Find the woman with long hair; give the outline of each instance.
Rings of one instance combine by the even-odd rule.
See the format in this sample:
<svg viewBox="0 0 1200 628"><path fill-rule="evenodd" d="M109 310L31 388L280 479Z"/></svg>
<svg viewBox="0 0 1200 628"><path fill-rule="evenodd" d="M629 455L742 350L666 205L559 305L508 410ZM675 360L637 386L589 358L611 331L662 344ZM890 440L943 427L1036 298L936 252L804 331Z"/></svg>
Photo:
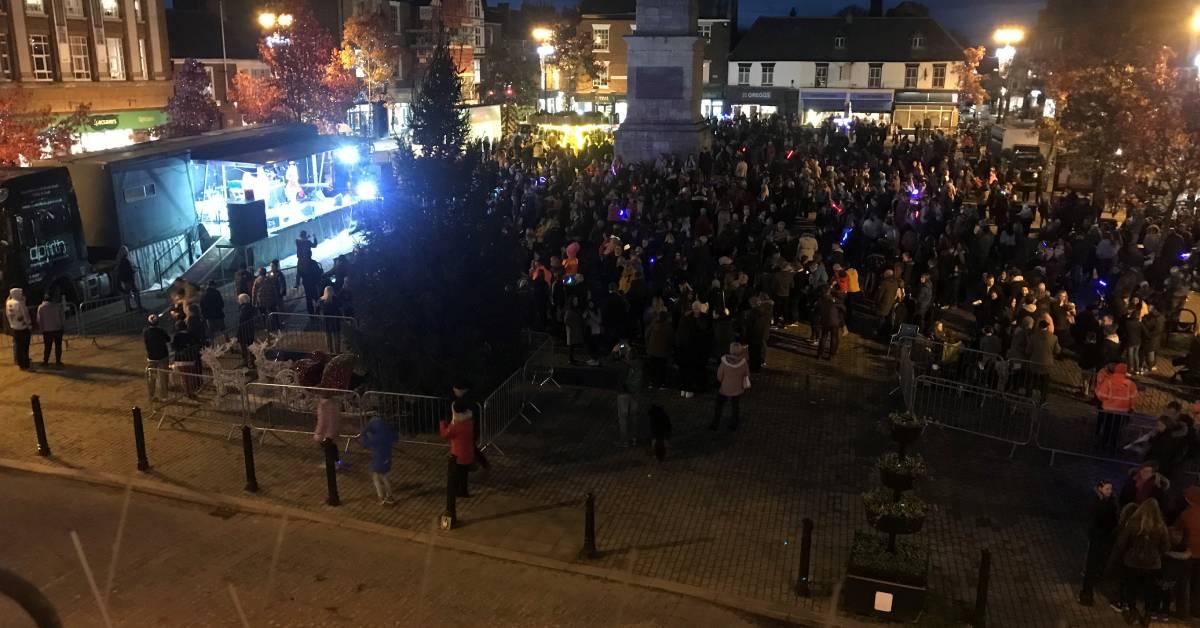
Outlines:
<svg viewBox="0 0 1200 628"><path fill-rule="evenodd" d="M1122 514L1122 522L1110 561L1110 566L1120 566L1120 600L1112 605L1115 610L1125 613L1128 620L1140 620L1142 625L1148 625L1151 606L1155 601L1153 591L1155 579L1162 567L1162 557L1170 548L1170 536L1156 499L1147 499L1139 505L1128 504ZM1138 598L1143 600L1146 611L1139 617L1137 607Z"/></svg>

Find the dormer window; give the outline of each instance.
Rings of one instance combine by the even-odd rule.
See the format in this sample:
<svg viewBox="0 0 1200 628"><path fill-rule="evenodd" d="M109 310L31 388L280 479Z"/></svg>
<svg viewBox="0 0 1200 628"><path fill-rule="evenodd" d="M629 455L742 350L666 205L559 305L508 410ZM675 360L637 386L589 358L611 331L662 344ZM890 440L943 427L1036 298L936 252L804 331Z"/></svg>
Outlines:
<svg viewBox="0 0 1200 628"><path fill-rule="evenodd" d="M912 37L911 41L912 49L916 50L925 48L925 39L924 35L920 33L915 33Z"/></svg>
<svg viewBox="0 0 1200 628"><path fill-rule="evenodd" d="M834 37L834 48L839 50L846 49L846 36L839 35Z"/></svg>

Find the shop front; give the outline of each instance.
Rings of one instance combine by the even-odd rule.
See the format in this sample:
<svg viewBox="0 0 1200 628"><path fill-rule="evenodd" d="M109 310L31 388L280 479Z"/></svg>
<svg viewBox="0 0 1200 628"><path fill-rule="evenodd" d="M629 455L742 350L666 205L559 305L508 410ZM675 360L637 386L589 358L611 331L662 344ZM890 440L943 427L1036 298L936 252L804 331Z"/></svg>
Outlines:
<svg viewBox="0 0 1200 628"><path fill-rule="evenodd" d="M813 89L800 91L800 105L804 114L802 120L805 125L818 126L830 119L866 121L885 124L891 121L893 102L893 92L886 90Z"/></svg>
<svg viewBox="0 0 1200 628"><path fill-rule="evenodd" d="M80 140L73 148L74 153L92 152L114 148L120 148L147 141L154 138L154 129L167 123L168 118L165 112L159 109L140 110L113 112L95 112L90 115L89 123L81 129ZM68 116L60 116L60 120Z"/></svg>
<svg viewBox="0 0 1200 628"><path fill-rule="evenodd" d="M790 88L778 87L728 86L724 103L728 103L732 116L763 117L775 114L786 116L794 115L798 110L798 90Z"/></svg>
<svg viewBox="0 0 1200 628"><path fill-rule="evenodd" d="M618 124L625 119L627 111L627 95L622 93L582 93L575 96L572 109L579 114L598 112L608 121Z"/></svg>
<svg viewBox="0 0 1200 628"><path fill-rule="evenodd" d="M933 92L901 91L896 94L894 122L903 129L913 129L919 126L923 129L935 129L948 131L956 129L958 125L959 111L957 94L948 92Z"/></svg>
<svg viewBox="0 0 1200 628"><path fill-rule="evenodd" d="M705 85L702 93L701 106L701 115L706 118L714 118L719 117L724 112L725 102L725 92L722 85Z"/></svg>

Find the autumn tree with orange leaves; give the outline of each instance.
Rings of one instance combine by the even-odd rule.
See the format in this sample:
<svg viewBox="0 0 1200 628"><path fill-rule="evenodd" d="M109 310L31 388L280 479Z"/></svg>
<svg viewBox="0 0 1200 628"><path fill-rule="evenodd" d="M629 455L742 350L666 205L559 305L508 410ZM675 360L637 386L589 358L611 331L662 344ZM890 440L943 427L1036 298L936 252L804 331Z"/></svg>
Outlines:
<svg viewBox="0 0 1200 628"><path fill-rule="evenodd" d="M90 105L80 105L70 114L56 120L48 107L31 111L29 93L19 86L11 89L0 90L0 166L17 167L33 160L67 155L78 140L80 131L90 122Z"/></svg>
<svg viewBox="0 0 1200 628"><path fill-rule="evenodd" d="M1052 87L1058 106L1058 125L1061 139L1072 155L1071 165L1090 175L1097 190L1111 201L1173 199L1191 186L1191 179L1200 169L1200 130L1195 123L1198 102L1185 71L1177 65L1173 51L1165 47L1137 49L1086 65L1053 73Z"/></svg>
<svg viewBox="0 0 1200 628"><path fill-rule="evenodd" d="M987 54L986 47L967 47L963 52L964 59L955 65L955 74L959 80L959 96L960 102L973 104L979 106L986 102L988 95L987 91L982 84L983 77L978 73L978 67Z"/></svg>

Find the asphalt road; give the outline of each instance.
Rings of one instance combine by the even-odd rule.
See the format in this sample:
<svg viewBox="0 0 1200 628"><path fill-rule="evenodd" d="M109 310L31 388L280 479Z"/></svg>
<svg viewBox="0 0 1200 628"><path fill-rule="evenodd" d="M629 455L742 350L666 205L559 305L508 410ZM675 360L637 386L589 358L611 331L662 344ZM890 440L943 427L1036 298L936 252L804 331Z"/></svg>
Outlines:
<svg viewBox="0 0 1200 628"><path fill-rule="evenodd" d="M426 546L316 524L217 511L209 508L135 493L131 494L107 603L112 626L297 627L379 626L464 627L544 626L552 627L633 626L644 628L675 626L730 628L779 625L707 604L703 601ZM106 587L125 496L122 491L40 476L0 471L0 566L16 571L39 587L54 603L68 628L105 627L70 534L76 531L100 591ZM26 628L34 625L11 601L0 597L0 628ZM242 622L229 590L233 587L246 619Z"/></svg>

